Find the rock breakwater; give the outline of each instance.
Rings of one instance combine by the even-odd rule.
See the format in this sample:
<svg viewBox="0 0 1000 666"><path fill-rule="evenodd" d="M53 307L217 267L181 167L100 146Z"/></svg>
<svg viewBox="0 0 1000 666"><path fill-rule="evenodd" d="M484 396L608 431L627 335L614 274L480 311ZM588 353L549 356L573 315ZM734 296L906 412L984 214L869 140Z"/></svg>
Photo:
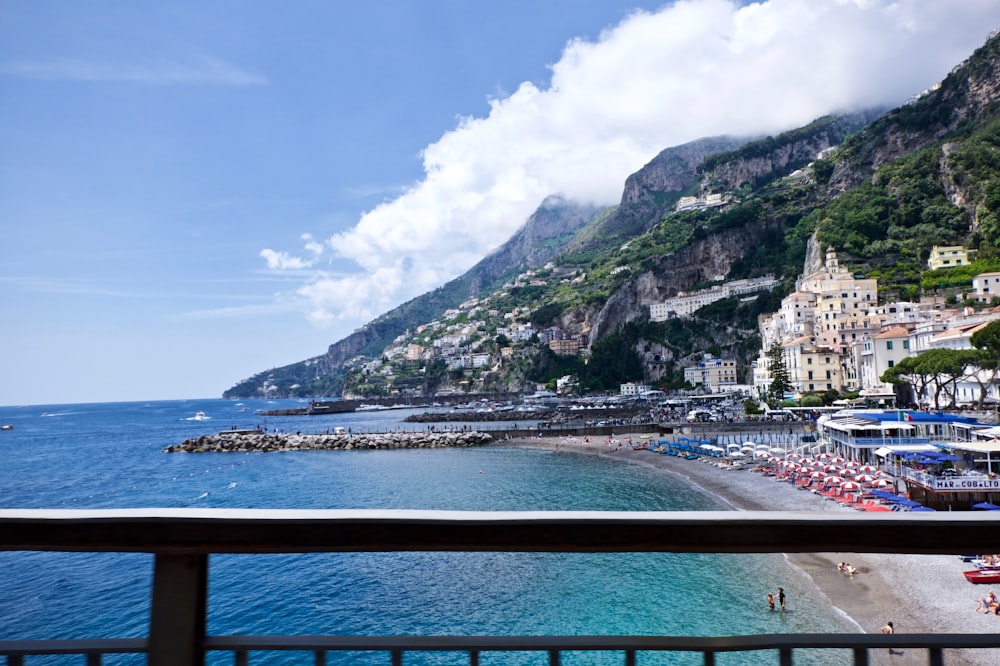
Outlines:
<svg viewBox="0 0 1000 666"><path fill-rule="evenodd" d="M264 452L310 450L337 450L463 447L476 446L490 443L493 439L491 434L473 431L466 432L418 433L394 432L380 434L376 433L334 434L293 434L238 431L231 432L225 431L220 433L190 438L179 444L166 447L164 452Z"/></svg>

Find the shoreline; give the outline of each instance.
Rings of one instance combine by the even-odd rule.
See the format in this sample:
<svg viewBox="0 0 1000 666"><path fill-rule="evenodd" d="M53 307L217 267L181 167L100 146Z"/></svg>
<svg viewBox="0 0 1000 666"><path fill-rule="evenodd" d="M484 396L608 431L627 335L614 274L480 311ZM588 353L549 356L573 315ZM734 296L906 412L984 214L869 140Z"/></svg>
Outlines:
<svg viewBox="0 0 1000 666"><path fill-rule="evenodd" d="M892 621L898 633L1000 633L1000 617L976 612L977 600L989 592L990 586L968 584L961 573L970 567L954 555L930 555L859 553L791 553L784 556L789 565L803 574L830 604L834 611L847 617L862 633L875 633L888 621ZM597 456L649 466L677 477L700 491L716 497L734 510L831 511L856 511L816 494L747 469L725 470L700 460L687 460L643 450L633 451L624 438L616 438L612 447L607 446L607 439L595 439L589 443L580 437L497 440L494 444ZM1000 662L1000 650L946 650L946 663L950 666L987 666ZM906 649L891 656L877 650L868 651L871 664L927 664L927 651L920 649ZM837 562L846 561L858 569L857 575L849 576L837 571Z"/></svg>

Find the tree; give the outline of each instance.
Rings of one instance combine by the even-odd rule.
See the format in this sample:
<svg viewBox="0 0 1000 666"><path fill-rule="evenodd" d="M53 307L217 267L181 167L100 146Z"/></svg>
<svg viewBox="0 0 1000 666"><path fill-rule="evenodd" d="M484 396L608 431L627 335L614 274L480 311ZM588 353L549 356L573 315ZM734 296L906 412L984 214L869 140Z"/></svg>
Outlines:
<svg viewBox="0 0 1000 666"><path fill-rule="evenodd" d="M775 342L770 347L767 354L769 371L771 382L765 399L772 408L780 407L786 393L792 392L792 386L789 373L784 358L784 349L779 342Z"/></svg>

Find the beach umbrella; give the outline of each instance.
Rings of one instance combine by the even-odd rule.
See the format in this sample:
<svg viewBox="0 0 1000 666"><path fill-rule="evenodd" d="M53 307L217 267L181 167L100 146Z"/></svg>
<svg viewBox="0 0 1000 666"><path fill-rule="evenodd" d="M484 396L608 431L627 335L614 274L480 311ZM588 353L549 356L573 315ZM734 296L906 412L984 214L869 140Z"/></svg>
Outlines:
<svg viewBox="0 0 1000 666"><path fill-rule="evenodd" d="M814 479L821 479L827 476L826 475L825 473L821 471L815 471L811 473L810 472L809 476Z"/></svg>
<svg viewBox="0 0 1000 666"><path fill-rule="evenodd" d="M887 479L883 478L875 481L873 485L877 487L883 488L887 487L894 486L893 482Z"/></svg>
<svg viewBox="0 0 1000 666"><path fill-rule="evenodd" d="M856 461L851 460L853 461L847 461L844 465L845 468L854 469L854 468L858 468L861 464Z"/></svg>
<svg viewBox="0 0 1000 666"><path fill-rule="evenodd" d="M803 458L801 461L802 464L811 465L815 464L817 462L812 458Z"/></svg>
<svg viewBox="0 0 1000 666"><path fill-rule="evenodd" d="M826 465L823 469L827 472L839 472L841 471L841 467L834 465L830 464L832 465Z"/></svg>
<svg viewBox="0 0 1000 666"><path fill-rule="evenodd" d="M845 461L844 457L837 456L830 459L830 462L837 464L840 464L845 462Z"/></svg>
<svg viewBox="0 0 1000 666"><path fill-rule="evenodd" d="M806 474L810 474L815 471L816 471L813 467L807 466L803 466L799 469L800 473Z"/></svg>
<svg viewBox="0 0 1000 666"><path fill-rule="evenodd" d="M798 453L791 453L787 458L791 459L799 460L804 457L800 454Z"/></svg>
<svg viewBox="0 0 1000 666"><path fill-rule="evenodd" d="M854 481L843 481L840 485L841 490L850 492L859 490L862 486L860 484Z"/></svg>
<svg viewBox="0 0 1000 666"><path fill-rule="evenodd" d="M932 508L920 505L914 506L909 509L910 511L919 512L935 512L936 510Z"/></svg>
<svg viewBox="0 0 1000 666"><path fill-rule="evenodd" d="M775 456L772 456L768 458L768 462L773 464L777 464L782 462L783 461L779 458Z"/></svg>
<svg viewBox="0 0 1000 666"><path fill-rule="evenodd" d="M827 460L831 458L830 454L823 452L825 453L820 453L817 457L817 459L822 460Z"/></svg>
<svg viewBox="0 0 1000 666"><path fill-rule="evenodd" d="M770 454L766 451L758 451L754 454L756 458L761 459L769 458Z"/></svg>
<svg viewBox="0 0 1000 666"><path fill-rule="evenodd" d="M834 476L828 476L824 479L824 483L828 485L836 485L840 484L845 480L841 477L837 476L833 475Z"/></svg>
<svg viewBox="0 0 1000 666"><path fill-rule="evenodd" d="M865 464L867 465L862 465L858 470L867 474L872 473L879 471L878 468L871 465Z"/></svg>
<svg viewBox="0 0 1000 666"><path fill-rule="evenodd" d="M977 510L996 511L1000 511L1000 506L989 502L980 502L982 503L973 504L971 509Z"/></svg>
<svg viewBox="0 0 1000 666"><path fill-rule="evenodd" d="M873 483L877 480L874 476L867 474L860 474L854 477L855 482L867 484Z"/></svg>

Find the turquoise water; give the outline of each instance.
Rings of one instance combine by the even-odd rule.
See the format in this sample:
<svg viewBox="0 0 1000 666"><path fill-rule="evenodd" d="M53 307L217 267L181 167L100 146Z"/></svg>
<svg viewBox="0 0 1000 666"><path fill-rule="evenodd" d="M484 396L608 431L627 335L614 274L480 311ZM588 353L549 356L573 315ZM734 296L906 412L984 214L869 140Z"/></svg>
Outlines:
<svg viewBox="0 0 1000 666"><path fill-rule="evenodd" d="M296 508L380 508L482 510L694 510L722 508L718 500L653 469L590 456L493 446L469 449L370 451L324 451L260 454L165 454L162 448L194 435L259 424L253 410L297 405L293 401L237 403L207 400L0 408L0 422L14 424L15 430L0 433L5 460L0 473L0 506L31 508L197 507ZM543 635L627 634L715 635L853 630L778 556L642 554L446 553L215 556L211 559L209 633L218 634ZM151 556L118 554L0 553L0 639L142 636L147 632ZM268 427L307 432L342 426L366 430L395 429L405 411L269 420ZM254 654L253 664L312 664L312 656L302 653ZM544 664L545 655L483 654L483 664ZM717 655L718 664L774 664L776 654ZM789 613L768 613L765 594L781 585L789 592ZM622 664L621 655L567 654L564 664ZM329 663L388 664L388 656L329 653ZM410 653L405 664L465 664L459 656ZM696 664L700 656L643 654L639 664ZM847 657L828 654L796 655L796 663L848 663ZM29 659L28 663L77 663L78 658ZM105 663L142 663L137 658L108 656ZM231 663L231 656L219 656L212 663ZM211 419L191 419L200 410Z"/></svg>

